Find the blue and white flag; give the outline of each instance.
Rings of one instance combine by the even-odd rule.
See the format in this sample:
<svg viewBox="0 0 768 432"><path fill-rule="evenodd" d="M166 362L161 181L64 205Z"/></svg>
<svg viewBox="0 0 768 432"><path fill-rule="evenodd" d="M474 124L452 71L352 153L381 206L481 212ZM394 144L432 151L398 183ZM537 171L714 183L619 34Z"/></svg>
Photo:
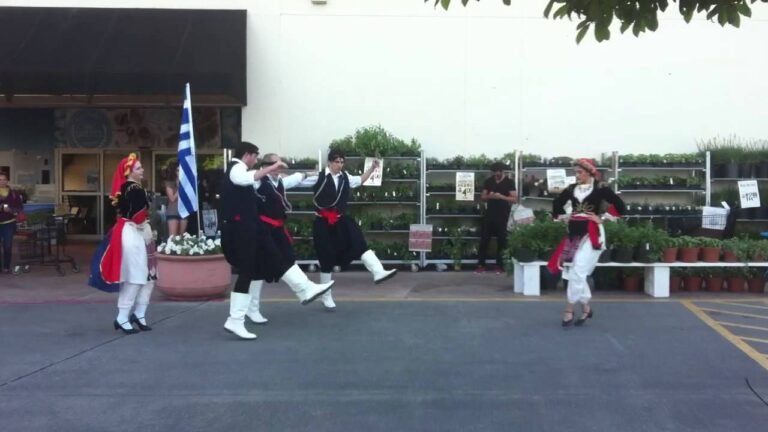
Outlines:
<svg viewBox="0 0 768 432"><path fill-rule="evenodd" d="M197 173L191 104L190 87L187 82L182 114L178 149L179 175L179 204L178 209L181 217L185 218L198 210L197 185Z"/></svg>

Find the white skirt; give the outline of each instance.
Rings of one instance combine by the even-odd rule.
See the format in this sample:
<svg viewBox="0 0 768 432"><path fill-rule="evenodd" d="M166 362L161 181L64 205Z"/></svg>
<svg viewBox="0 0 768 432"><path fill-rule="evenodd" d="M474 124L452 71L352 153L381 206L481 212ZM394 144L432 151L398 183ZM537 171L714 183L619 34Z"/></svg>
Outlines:
<svg viewBox="0 0 768 432"><path fill-rule="evenodd" d="M151 230L148 223L143 223L138 225L132 222L126 222L122 232L122 251L121 274L121 282L144 285L148 281L149 273L147 250L147 235L152 238Z"/></svg>

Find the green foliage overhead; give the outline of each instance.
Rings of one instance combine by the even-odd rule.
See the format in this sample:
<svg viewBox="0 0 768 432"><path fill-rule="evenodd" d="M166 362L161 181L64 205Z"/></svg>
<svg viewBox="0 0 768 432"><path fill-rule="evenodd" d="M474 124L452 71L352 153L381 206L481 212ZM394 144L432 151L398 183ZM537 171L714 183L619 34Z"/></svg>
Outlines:
<svg viewBox="0 0 768 432"><path fill-rule="evenodd" d="M635 37L646 30L655 31L659 25L658 14L667 10L670 0L549 0L543 12L545 17L556 19L568 18L572 20L574 16L578 19L576 42L580 42L590 29L594 29L594 36L598 42L609 40L611 35L609 28L615 17L621 24L620 31L623 33L631 28ZM766 3L768 0L673 0L672 3L677 3L679 12L686 22L690 22L695 14L705 14L707 20L716 21L722 26L729 25L739 28L741 16L748 17L752 14L750 6L758 1ZM452 0L423 0L427 2L434 1L435 6L440 5L447 10ZM503 4L509 6L512 0L501 0ZM461 0L465 7L470 0Z"/></svg>

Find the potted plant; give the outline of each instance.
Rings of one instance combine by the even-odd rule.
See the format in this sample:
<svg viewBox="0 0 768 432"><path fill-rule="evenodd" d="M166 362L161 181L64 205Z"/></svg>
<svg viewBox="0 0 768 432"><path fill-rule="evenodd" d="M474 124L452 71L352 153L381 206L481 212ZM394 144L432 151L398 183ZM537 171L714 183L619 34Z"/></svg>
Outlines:
<svg viewBox="0 0 768 432"><path fill-rule="evenodd" d="M637 262L650 263L657 262L661 258L663 250L666 244L667 234L663 231L655 228L650 221L646 224L633 228L635 232L634 234L638 242L634 256Z"/></svg>
<svg viewBox="0 0 768 432"><path fill-rule="evenodd" d="M712 292L720 292L722 289L724 281L723 274L723 270L720 268L709 268L707 269L702 269L701 274L704 279L704 283L707 291Z"/></svg>
<svg viewBox="0 0 768 432"><path fill-rule="evenodd" d="M764 240L752 240L748 243L749 255L752 260L756 262L765 262L768 257L768 241Z"/></svg>
<svg viewBox="0 0 768 432"><path fill-rule="evenodd" d="M705 262L709 262L711 263L720 261L720 257L722 245L722 241L712 238L706 238L702 237L699 244L701 248L701 260Z"/></svg>
<svg viewBox="0 0 768 432"><path fill-rule="evenodd" d="M765 289L765 274L762 269L754 268L749 268L747 276L748 277L747 282L748 292L753 293L764 293Z"/></svg>
<svg viewBox="0 0 768 432"><path fill-rule="evenodd" d="M531 236L533 224L518 226L509 233L508 238L508 261L511 262L511 258L524 263L535 261L540 251L540 245L538 241L535 237Z"/></svg>
<svg viewBox="0 0 768 432"><path fill-rule="evenodd" d="M677 292L681 290L682 279L685 273L683 269L679 268L672 268L670 274L670 292Z"/></svg>
<svg viewBox="0 0 768 432"><path fill-rule="evenodd" d="M452 234L450 240L450 258L452 259L455 271L461 271L462 261L464 257L466 246L465 234L462 229L456 229Z"/></svg>
<svg viewBox="0 0 768 432"><path fill-rule="evenodd" d="M746 237L736 237L722 241L723 255L723 261L728 262L747 262L750 258L753 252L752 244Z"/></svg>
<svg viewBox="0 0 768 432"><path fill-rule="evenodd" d="M725 274L727 282L729 292L738 293L743 293L745 288L746 279L748 276L748 270L747 266L742 268L730 268L726 269Z"/></svg>
<svg viewBox="0 0 768 432"><path fill-rule="evenodd" d="M186 233L182 235L172 236L157 248L157 264L158 278L156 288L170 299L189 301L210 299L223 296L230 287L232 271L222 252L220 239L208 239L203 236L198 237Z"/></svg>
<svg viewBox="0 0 768 432"><path fill-rule="evenodd" d="M684 274L683 283L685 290L692 292L697 292L701 290L703 281L702 276L702 270L695 268L687 268Z"/></svg>
<svg viewBox="0 0 768 432"><path fill-rule="evenodd" d="M667 263L672 263L677 261L678 252L681 241L676 237L671 237L667 236L669 237L664 238L664 248L662 252L662 262Z"/></svg>
<svg viewBox="0 0 768 432"><path fill-rule="evenodd" d="M620 263L628 263L632 262L635 248L638 244L638 240L636 236L636 231L624 223L605 224L605 227L607 240L613 249L612 256L613 261Z"/></svg>
<svg viewBox="0 0 768 432"><path fill-rule="evenodd" d="M642 274L642 270L634 268L624 268L622 271L622 283L624 291L633 292L637 292L641 290Z"/></svg>
<svg viewBox="0 0 768 432"><path fill-rule="evenodd" d="M700 242L698 238L694 237L684 236L679 237L680 244L679 249L680 257L680 261L688 263L693 263L698 261L700 250Z"/></svg>

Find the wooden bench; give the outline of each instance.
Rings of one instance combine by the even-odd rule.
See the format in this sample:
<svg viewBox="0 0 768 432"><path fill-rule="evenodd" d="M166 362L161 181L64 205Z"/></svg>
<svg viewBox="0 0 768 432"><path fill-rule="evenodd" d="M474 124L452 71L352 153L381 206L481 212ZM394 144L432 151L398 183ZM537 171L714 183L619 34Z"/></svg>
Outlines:
<svg viewBox="0 0 768 432"><path fill-rule="evenodd" d="M627 267L644 268L644 293L656 298L669 298L670 268L675 267L768 267L768 262L756 262L740 263L717 262L711 263L705 262L687 263L678 261L673 263L618 263L614 262L606 263L598 263L596 267ZM527 263L523 263L513 260L514 266L514 292L529 296L539 296L541 292L540 283L541 267L546 265L546 261L535 261Z"/></svg>

